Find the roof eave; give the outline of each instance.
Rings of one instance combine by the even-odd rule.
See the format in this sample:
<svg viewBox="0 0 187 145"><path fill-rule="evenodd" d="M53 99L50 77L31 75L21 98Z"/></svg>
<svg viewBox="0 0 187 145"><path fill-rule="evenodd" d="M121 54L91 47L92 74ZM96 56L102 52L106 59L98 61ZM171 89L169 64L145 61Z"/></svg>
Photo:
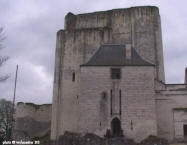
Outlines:
<svg viewBox="0 0 187 145"><path fill-rule="evenodd" d="M146 66L150 66L155 67L155 65L154 64L146 65L92 65L82 64L84 65L80 65L80 67L120 67L118 66L122 67L126 66L130 66L137 67L135 66L139 67L143 66L141 67Z"/></svg>

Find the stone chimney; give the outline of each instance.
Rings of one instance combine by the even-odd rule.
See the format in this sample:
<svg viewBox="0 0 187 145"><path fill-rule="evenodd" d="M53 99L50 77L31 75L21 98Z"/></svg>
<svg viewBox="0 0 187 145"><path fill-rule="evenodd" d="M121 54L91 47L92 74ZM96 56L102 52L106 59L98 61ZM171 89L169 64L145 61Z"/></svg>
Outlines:
<svg viewBox="0 0 187 145"><path fill-rule="evenodd" d="M187 84L187 68L186 66L185 73L185 77L184 84Z"/></svg>
<svg viewBox="0 0 187 145"><path fill-rule="evenodd" d="M131 58L131 51L132 53L131 48L132 47L131 44L126 44L126 59L130 60Z"/></svg>

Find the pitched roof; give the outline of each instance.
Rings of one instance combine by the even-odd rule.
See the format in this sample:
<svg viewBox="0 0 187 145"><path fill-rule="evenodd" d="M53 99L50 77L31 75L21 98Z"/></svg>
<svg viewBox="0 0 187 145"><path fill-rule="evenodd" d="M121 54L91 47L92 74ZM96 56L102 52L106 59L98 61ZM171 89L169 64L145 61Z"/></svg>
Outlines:
<svg viewBox="0 0 187 145"><path fill-rule="evenodd" d="M151 66L155 65L147 61L140 57L134 48L131 49L131 59L127 59L126 56L126 49L125 45L109 44L104 44L106 45L101 45L100 47L87 63L86 63L80 66Z"/></svg>

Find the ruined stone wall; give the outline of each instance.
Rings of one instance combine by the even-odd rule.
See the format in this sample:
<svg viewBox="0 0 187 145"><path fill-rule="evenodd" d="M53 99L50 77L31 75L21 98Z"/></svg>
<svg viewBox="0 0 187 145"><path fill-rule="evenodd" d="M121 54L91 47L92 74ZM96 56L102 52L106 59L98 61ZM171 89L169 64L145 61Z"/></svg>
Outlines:
<svg viewBox="0 0 187 145"><path fill-rule="evenodd" d="M82 132L84 133L91 132L103 136L106 134L107 129L111 130L111 122L113 118L117 117L121 120L123 133L126 137L134 139L136 141L140 141L150 135L157 135L156 120L155 104L154 91L154 67L132 67L122 67L121 72L121 76L122 76L120 80L111 80L111 73L110 67L81 67L81 82L80 97L76 99L76 100L80 107L80 116L78 121L79 125L78 132ZM111 91L114 86L116 90L121 90L121 115L117 114L117 112L111 113ZM102 97L103 92L106 92L106 98ZM118 107L119 104L116 104L112 107ZM117 103L120 101L117 99Z"/></svg>
<svg viewBox="0 0 187 145"><path fill-rule="evenodd" d="M49 133L51 126L51 109L52 105L50 104L38 105L31 103L25 103L19 102L16 108L15 121L14 138L18 140L20 140L29 139L35 137L41 137Z"/></svg>
<svg viewBox="0 0 187 145"><path fill-rule="evenodd" d="M156 64L155 75L157 79L164 82L163 56L162 51L161 33L160 18L158 8L154 7L133 7L135 8L123 9L111 10L109 11L75 15L69 12L65 19L65 30L60 30L57 34L57 41L56 52L55 67L53 101L52 114L52 125L51 140L57 140L59 136L63 134L65 130L76 132L78 128L77 123L76 123L80 114L79 113L79 108L77 103L77 99L80 95L80 65L87 62L100 46L101 44L106 43L123 44L130 43L144 59L148 61ZM75 81L72 81L73 74L75 74Z"/></svg>
<svg viewBox="0 0 187 145"><path fill-rule="evenodd" d="M169 85L166 85L166 89L158 91L157 90L156 101L157 114L158 130L158 136L161 137L168 139L170 141L178 139L180 140L184 140L184 134L183 125L187 123L185 117L186 119L186 111L185 111L187 107L187 89L186 89L184 84L172 85L173 84Z"/></svg>

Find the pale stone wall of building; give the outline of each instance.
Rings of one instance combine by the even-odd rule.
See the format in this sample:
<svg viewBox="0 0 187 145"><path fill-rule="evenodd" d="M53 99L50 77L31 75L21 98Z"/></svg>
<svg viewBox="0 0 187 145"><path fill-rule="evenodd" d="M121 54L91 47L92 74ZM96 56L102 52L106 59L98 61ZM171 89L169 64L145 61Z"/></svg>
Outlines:
<svg viewBox="0 0 187 145"><path fill-rule="evenodd" d="M187 107L187 90L184 84L180 84L178 85L166 85L166 89L164 90L157 91L156 100L157 115L158 129L158 136L163 137L169 140L170 141L177 139L184 139L184 136L183 125L187 123L185 120L186 117L184 109L185 111Z"/></svg>
<svg viewBox="0 0 187 145"><path fill-rule="evenodd" d="M18 140L21 139L37 137L40 137L45 135L48 133L49 133L51 126L51 109L52 105L50 104L37 105L32 103L23 103L21 102L17 104L15 116L15 125L14 134L14 138Z"/></svg>
<svg viewBox="0 0 187 145"><path fill-rule="evenodd" d="M56 140L59 133L58 126L59 126L60 116L60 107L62 100L61 94L62 96L61 90L63 82L62 79L63 65L65 45L65 31L61 30L57 32L56 49L55 66L54 76L53 91L53 101L52 110L51 127L51 138L52 140Z"/></svg>
<svg viewBox="0 0 187 145"><path fill-rule="evenodd" d="M69 31L66 34L66 42L64 54L63 69L61 77L62 77L61 98L61 103L59 107L60 111L60 116L62 116L59 121L59 133L62 134L67 130L74 132L78 131L77 130L77 124L76 126L77 119L79 115L77 111L78 111L76 100L76 99L79 95L79 86L80 80L79 76L80 72L80 64L86 63L99 46L101 42L101 35L99 30L95 30L89 29L91 30L85 30L75 31L76 33ZM72 81L72 76L74 72L75 74L75 81ZM76 39L73 38L75 37Z"/></svg>
<svg viewBox="0 0 187 145"><path fill-rule="evenodd" d="M183 141L186 136L186 134L184 134L184 125L187 125L187 114L186 112L187 108L177 108L173 110L174 116L173 115L174 121L173 119L174 123L173 121L174 125L174 135L175 139L183 139Z"/></svg>
<svg viewBox="0 0 187 145"><path fill-rule="evenodd" d="M51 126L51 140L57 140L65 131L85 133L90 132L102 136L106 135L106 130L111 128L111 121L116 117L120 119L123 133L126 137L131 138L138 142L150 135L157 135L171 141L175 139L184 139L184 135L183 126L187 124L187 117L186 113L187 107L187 89L186 84L169 85L165 84L162 43L161 26L158 8L147 6L143 7L136 7L125 9L120 9L76 15L69 12L65 19L65 30L60 30L57 34L53 97L53 105L38 105L26 103L19 103L16 110L16 122L15 126L16 138L23 139L23 135L29 138L44 136L49 131ZM129 66L121 67L123 77L119 80L111 80L110 67L79 67L88 61L103 43L122 44L131 44L142 58L156 65L154 66ZM119 106L119 97L111 101L111 90L116 90L115 93L121 92L121 110ZM113 108L114 113L111 114L111 108ZM103 98L103 93L107 94Z"/></svg>
<svg viewBox="0 0 187 145"><path fill-rule="evenodd" d="M127 9L123 9L111 10L109 11L75 15L69 12L65 19L65 30L58 31L57 38L56 54L55 67L55 73L54 86L52 114L52 121L51 140L57 140L59 136L63 134L65 130L76 132L78 128L77 122L80 115L77 100L80 96L80 65L87 62L91 57L103 43L126 44L132 44L137 51L144 59L148 61L156 64L155 75L157 79L164 82L164 74L162 48L161 34L160 19L158 8L157 7L146 7L136 7ZM73 72L75 75L75 81L72 81Z"/></svg>
<svg viewBox="0 0 187 145"><path fill-rule="evenodd" d="M154 63L157 67L156 72L157 70L157 79L165 82L164 70L163 61L163 53L162 42L161 25L159 11L157 7L147 6L141 7L134 7L126 9L118 9L100 12L96 12L92 13L75 15L70 12L66 17L65 26L65 30L71 30L71 31L87 29L109 29L111 33L107 33L111 36L110 43L125 44L132 44L133 46L142 57L150 62Z"/></svg>
<svg viewBox="0 0 187 145"><path fill-rule="evenodd" d="M111 128L111 122L114 117L118 117L121 121L122 129L125 136L133 139L136 141L140 141L150 135L157 135L156 120L154 88L154 67L132 67L121 67L122 78L119 80L111 80L111 67L81 67L81 74L80 97L76 99L76 100L80 107L80 116L78 121L79 125L78 131L86 133L87 132L92 132L102 136L106 135L106 130ZM110 112L111 107L110 92L113 87L117 87L117 89L121 90L121 98L122 96L121 105L121 115L111 115ZM104 92L106 92L107 96L105 99L105 104L101 102L103 101L102 94Z"/></svg>

